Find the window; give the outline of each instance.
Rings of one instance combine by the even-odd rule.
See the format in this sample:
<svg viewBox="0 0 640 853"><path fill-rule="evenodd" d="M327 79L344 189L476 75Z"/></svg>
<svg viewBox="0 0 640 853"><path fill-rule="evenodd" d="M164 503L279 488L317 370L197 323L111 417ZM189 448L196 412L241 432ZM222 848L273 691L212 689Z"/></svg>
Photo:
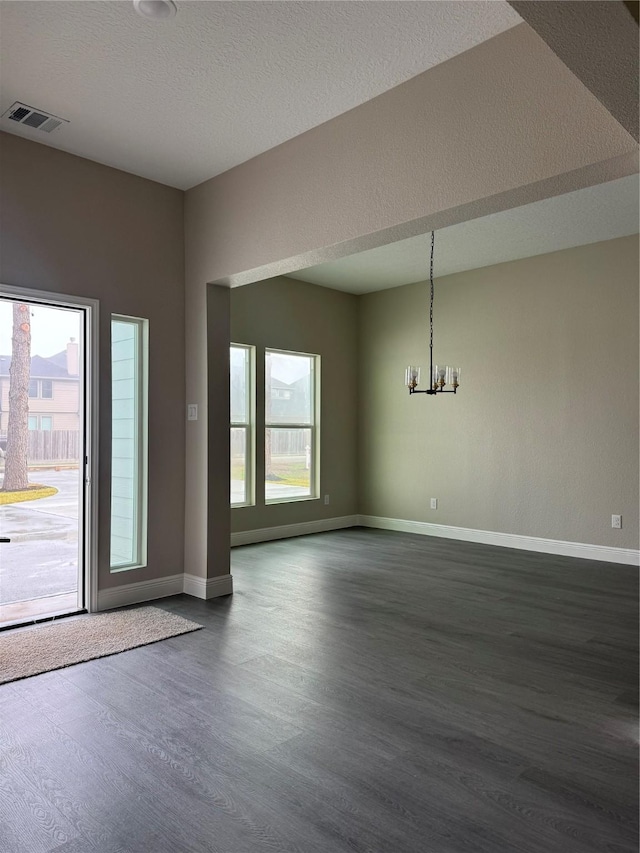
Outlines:
<svg viewBox="0 0 640 853"><path fill-rule="evenodd" d="M28 395L31 398L53 399L52 379L30 379Z"/></svg>
<svg viewBox="0 0 640 853"><path fill-rule="evenodd" d="M111 325L112 413L111 533L110 565L112 571L136 568L146 565L147 540L147 444L148 320L113 315Z"/></svg>
<svg viewBox="0 0 640 853"><path fill-rule="evenodd" d="M318 494L318 485L317 481L319 445L317 431L319 403L319 356L272 350L266 350L265 359L265 499L267 503L316 498Z"/></svg>
<svg viewBox="0 0 640 853"><path fill-rule="evenodd" d="M28 430L33 431L41 430L44 431L52 431L52 416L48 416L28 415Z"/></svg>
<svg viewBox="0 0 640 853"><path fill-rule="evenodd" d="M254 488L253 465L254 452L253 415L253 405L254 347L233 344L230 348L230 453L231 464L230 497L231 506L245 506L254 504Z"/></svg>

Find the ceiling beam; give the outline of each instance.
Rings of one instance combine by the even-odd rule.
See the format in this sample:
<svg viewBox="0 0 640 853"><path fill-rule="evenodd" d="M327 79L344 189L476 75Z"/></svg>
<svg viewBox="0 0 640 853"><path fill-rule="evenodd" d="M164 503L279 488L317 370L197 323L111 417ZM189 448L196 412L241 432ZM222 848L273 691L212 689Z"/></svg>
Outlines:
<svg viewBox="0 0 640 853"><path fill-rule="evenodd" d="M187 281L237 286L287 273L474 218L638 172L637 142L527 24L521 24L415 77L397 87L186 192Z"/></svg>
<svg viewBox="0 0 640 853"><path fill-rule="evenodd" d="M640 2L637 0L623 0L624 4L630 12L634 18L637 24L640 24Z"/></svg>
<svg viewBox="0 0 640 853"><path fill-rule="evenodd" d="M509 3L585 86L592 92L611 114L636 140L640 140L639 125L639 54L638 3L615 0L593 0L589 3L582 0L508 0Z"/></svg>

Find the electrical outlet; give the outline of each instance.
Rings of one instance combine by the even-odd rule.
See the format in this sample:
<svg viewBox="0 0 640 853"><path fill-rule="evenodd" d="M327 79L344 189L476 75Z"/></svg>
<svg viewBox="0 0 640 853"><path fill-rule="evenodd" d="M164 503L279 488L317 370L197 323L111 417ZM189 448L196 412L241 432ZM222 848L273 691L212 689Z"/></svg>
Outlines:
<svg viewBox="0 0 640 853"><path fill-rule="evenodd" d="M622 529L622 515L611 515L611 527L615 529Z"/></svg>
<svg viewBox="0 0 640 853"><path fill-rule="evenodd" d="M324 494L324 505L329 505L330 501L330 497L327 493L325 496Z"/></svg>
<svg viewBox="0 0 640 853"><path fill-rule="evenodd" d="M438 503L437 498L431 498L430 501L430 508L434 510L437 509L437 505Z"/></svg>

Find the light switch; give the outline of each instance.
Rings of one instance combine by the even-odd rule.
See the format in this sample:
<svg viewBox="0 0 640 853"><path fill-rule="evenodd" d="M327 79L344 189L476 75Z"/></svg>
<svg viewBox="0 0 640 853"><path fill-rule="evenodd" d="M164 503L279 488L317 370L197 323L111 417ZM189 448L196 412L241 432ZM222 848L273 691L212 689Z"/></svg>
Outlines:
<svg viewBox="0 0 640 853"><path fill-rule="evenodd" d="M197 421L198 417L198 408L197 404L187 404L187 421Z"/></svg>

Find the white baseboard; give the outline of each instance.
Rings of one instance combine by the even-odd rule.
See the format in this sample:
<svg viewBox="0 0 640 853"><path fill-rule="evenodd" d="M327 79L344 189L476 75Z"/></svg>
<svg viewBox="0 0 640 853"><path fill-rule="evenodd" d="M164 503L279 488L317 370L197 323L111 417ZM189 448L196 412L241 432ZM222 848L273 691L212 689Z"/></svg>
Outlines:
<svg viewBox="0 0 640 853"><path fill-rule="evenodd" d="M571 557L636 566L640 565L640 551L636 550L571 542L406 520L364 515L354 515L235 533L231 536L231 547L357 526L376 528L425 535ZM205 600L233 594L233 579L231 574L208 579L186 573L123 585L98 591L98 610L102 611L183 593Z"/></svg>
<svg viewBox="0 0 640 853"><path fill-rule="evenodd" d="M233 594L233 579L231 574L228 574L208 579L187 573L185 573L183 590L185 594L202 599L207 600L218 597Z"/></svg>
<svg viewBox="0 0 640 853"><path fill-rule="evenodd" d="M183 573L157 579L130 583L98 591L98 610L100 611L148 601L178 594L183 593Z"/></svg>
<svg viewBox="0 0 640 853"><path fill-rule="evenodd" d="M360 516L352 515L287 525L231 533L231 547L305 535L351 527L358 526Z"/></svg>
<svg viewBox="0 0 640 853"><path fill-rule="evenodd" d="M135 604L184 593L203 599L209 599L233 593L233 580L230 574L208 579L185 573L181 573L167 577L145 581L136 582L98 591L98 607L99 611Z"/></svg>
<svg viewBox="0 0 640 853"><path fill-rule="evenodd" d="M636 550L563 541L520 535L510 534L398 519L360 515L359 520L360 526L420 534L537 552L636 566L640 565L640 551Z"/></svg>

